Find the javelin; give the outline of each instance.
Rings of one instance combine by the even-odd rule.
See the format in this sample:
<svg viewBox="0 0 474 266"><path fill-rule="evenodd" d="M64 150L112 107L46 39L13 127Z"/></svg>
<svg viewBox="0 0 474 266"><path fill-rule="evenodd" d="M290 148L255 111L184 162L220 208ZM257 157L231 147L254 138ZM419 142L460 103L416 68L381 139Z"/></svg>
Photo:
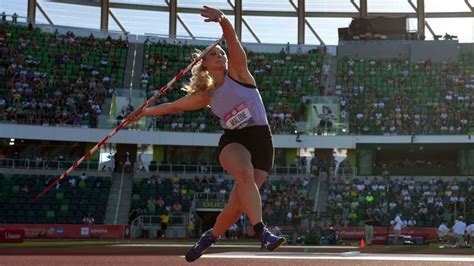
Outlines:
<svg viewBox="0 0 474 266"><path fill-rule="evenodd" d="M35 197L32 202L33 203L35 202L55 185L81 164L85 160L89 157L107 141L111 138L129 123L128 119L124 119L117 127L104 138L85 154L77 161L67 170L44 190ZM141 105L139 109L143 110L145 108L158 97L162 95L169 88L196 64L211 50L224 40L224 35L220 39L210 46L209 46L202 52L199 57L195 58L186 68L182 70L171 80L164 86L153 96Z"/></svg>

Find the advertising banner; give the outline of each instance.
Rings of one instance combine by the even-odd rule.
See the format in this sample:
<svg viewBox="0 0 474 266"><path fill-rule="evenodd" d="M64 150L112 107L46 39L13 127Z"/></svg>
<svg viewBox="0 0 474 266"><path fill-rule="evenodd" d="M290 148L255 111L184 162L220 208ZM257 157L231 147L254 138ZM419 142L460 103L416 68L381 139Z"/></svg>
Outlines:
<svg viewBox="0 0 474 266"><path fill-rule="evenodd" d="M93 225L71 224L0 224L0 230L18 230L23 232L23 237L26 238L95 238L104 239L108 238L117 239L117 238L126 239L130 238L130 230L129 225ZM5 237L4 234L0 240Z"/></svg>
<svg viewBox="0 0 474 266"><path fill-rule="evenodd" d="M0 225L0 243L23 243L25 236L25 231L22 229L8 229L2 228Z"/></svg>
<svg viewBox="0 0 474 266"><path fill-rule="evenodd" d="M433 227L406 227L401 230L401 235L409 236L412 238L423 238L424 241L438 238L437 237L437 228ZM365 227L337 227L339 234L339 239L348 240L359 240L365 237ZM385 244L387 241L387 235L392 236L394 235L393 230L390 228L387 233L387 227L374 227L374 231L373 244Z"/></svg>

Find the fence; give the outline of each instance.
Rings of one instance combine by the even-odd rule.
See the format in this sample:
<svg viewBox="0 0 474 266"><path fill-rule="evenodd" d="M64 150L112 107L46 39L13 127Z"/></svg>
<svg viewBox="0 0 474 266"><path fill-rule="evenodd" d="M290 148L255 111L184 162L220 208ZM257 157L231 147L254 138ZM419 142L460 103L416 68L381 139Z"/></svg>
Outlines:
<svg viewBox="0 0 474 266"><path fill-rule="evenodd" d="M18 159L5 159L0 161L0 168L15 169L34 169L39 170L37 169L46 170L66 170L73 165L74 161L45 160ZM76 168L79 170L96 171L100 170L99 167L99 162L95 161L85 161Z"/></svg>

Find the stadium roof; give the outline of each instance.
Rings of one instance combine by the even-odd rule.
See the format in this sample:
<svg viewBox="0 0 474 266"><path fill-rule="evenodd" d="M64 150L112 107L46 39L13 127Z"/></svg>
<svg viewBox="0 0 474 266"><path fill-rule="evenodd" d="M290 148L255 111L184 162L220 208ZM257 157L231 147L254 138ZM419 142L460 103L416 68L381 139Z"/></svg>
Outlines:
<svg viewBox="0 0 474 266"><path fill-rule="evenodd" d="M424 5L425 26L427 39L433 39L433 34L442 35L446 33L457 36L461 42L474 42L474 13L469 0L452 0L448 1L432 0L308 0L181 0L110 0L110 7L108 29L116 31L124 30L133 34L160 34L167 35L171 32L169 4L177 3L176 32L177 36L217 37L220 30L216 24L204 23L197 11L203 4L225 10L234 23L234 6L241 3L243 16L242 27L242 40L246 42L285 43L295 43L318 44L322 42L331 45L337 44L338 40L337 28L348 26L352 17L356 17L366 12L368 16L384 15L391 16L408 16L408 29L416 32L418 25L416 7ZM36 22L96 29L101 29L101 2L97 0L0 0L0 10L10 14L16 13L25 19L28 15L28 2L37 2ZM306 22L300 31L304 28L304 35L298 34L298 4L303 2Z"/></svg>

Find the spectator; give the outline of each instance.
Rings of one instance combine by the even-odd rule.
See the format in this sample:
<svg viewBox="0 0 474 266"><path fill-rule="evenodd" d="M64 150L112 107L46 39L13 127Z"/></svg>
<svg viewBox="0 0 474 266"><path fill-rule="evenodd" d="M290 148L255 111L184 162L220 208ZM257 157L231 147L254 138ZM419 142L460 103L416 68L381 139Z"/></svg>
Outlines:
<svg viewBox="0 0 474 266"><path fill-rule="evenodd" d="M227 192L225 188L222 188L219 190L218 199L221 201L225 200L225 195L226 197Z"/></svg>
<svg viewBox="0 0 474 266"><path fill-rule="evenodd" d="M76 186L76 179L73 177L72 176L69 180L69 184L71 188L75 188Z"/></svg>
<svg viewBox="0 0 474 266"><path fill-rule="evenodd" d="M91 213L88 213L83 219L82 221L84 223L82 224L91 225L95 223L95 220Z"/></svg>
<svg viewBox="0 0 474 266"><path fill-rule="evenodd" d="M473 223L469 225L466 229L467 234L469 238L469 241L471 248L474 248L474 223Z"/></svg>
<svg viewBox="0 0 474 266"><path fill-rule="evenodd" d="M220 186L221 186L221 185L224 181L224 177L221 175L219 175L216 180L217 185Z"/></svg>
<svg viewBox="0 0 474 266"><path fill-rule="evenodd" d="M152 197L150 197L147 202L146 213L150 215L155 215L156 213L156 206L155 202Z"/></svg>
<svg viewBox="0 0 474 266"><path fill-rule="evenodd" d="M196 238L196 234L195 223L193 216L191 216L188 222L187 228L188 232L188 236L191 238Z"/></svg>
<svg viewBox="0 0 474 266"><path fill-rule="evenodd" d="M403 222L408 226L411 226L412 227L416 226L416 221L414 217L413 216L411 217L407 220ZM423 218L421 218L422 220L426 220L426 217L423 215L419 215Z"/></svg>
<svg viewBox="0 0 474 266"><path fill-rule="evenodd" d="M228 231L229 237L229 239L233 240L237 240L238 232L238 228L237 224L233 224L229 229Z"/></svg>
<svg viewBox="0 0 474 266"><path fill-rule="evenodd" d="M194 183L196 186L200 186L203 180L197 175L195 175L194 179Z"/></svg>
<svg viewBox="0 0 474 266"><path fill-rule="evenodd" d="M80 177L81 181L85 181L88 177L84 171Z"/></svg>
<svg viewBox="0 0 474 266"><path fill-rule="evenodd" d="M128 168L127 172L129 170L132 164L131 157L131 156L129 152L126 152L125 156L124 165L127 170Z"/></svg>
<svg viewBox="0 0 474 266"><path fill-rule="evenodd" d="M401 229L406 226L405 225L401 219L402 215L400 213L396 215L396 217L391 222L392 226L393 224L394 238L394 244L397 245L401 233Z"/></svg>
<svg viewBox="0 0 474 266"><path fill-rule="evenodd" d="M174 184L179 184L180 180L181 179L177 176L179 175L174 174L171 178L171 183Z"/></svg>
<svg viewBox="0 0 474 266"><path fill-rule="evenodd" d="M172 206L172 208L171 208L173 213L177 213L178 214L182 212L182 206L179 202L175 202Z"/></svg>
<svg viewBox="0 0 474 266"><path fill-rule="evenodd" d="M367 202L368 205L371 206L374 200L374 198L371 192L369 191L366 197L365 198Z"/></svg>
<svg viewBox="0 0 474 266"><path fill-rule="evenodd" d="M438 239L440 243L445 244L446 242L446 238L449 231L448 227L447 227L445 222L444 221L439 225L438 230Z"/></svg>
<svg viewBox="0 0 474 266"><path fill-rule="evenodd" d="M28 184L25 184L21 187L21 191L25 193L28 193L30 190L30 188Z"/></svg>
<svg viewBox="0 0 474 266"><path fill-rule="evenodd" d="M159 195L155 201L156 206L160 207L158 208L160 209L164 209L165 207L165 203L163 199L162 200L162 196L161 198Z"/></svg>
<svg viewBox="0 0 474 266"><path fill-rule="evenodd" d="M452 228L453 234L453 236L456 242L456 246L459 247L464 247L465 243L464 240L464 236L466 229L466 225L463 220L463 216L459 216L455 221L455 222Z"/></svg>
<svg viewBox="0 0 474 266"><path fill-rule="evenodd" d="M134 221L133 220L141 215L143 211L140 207L136 207L130 211L129 216L129 221L130 223Z"/></svg>
<svg viewBox="0 0 474 266"><path fill-rule="evenodd" d="M166 236L166 232L169 220L170 216L169 218L168 212L165 211L160 217L161 223L161 228L160 226L161 234L161 238L165 238Z"/></svg>
<svg viewBox="0 0 474 266"><path fill-rule="evenodd" d="M207 173L208 172L208 168L204 165L200 165L199 167L200 171L200 173Z"/></svg>
<svg viewBox="0 0 474 266"><path fill-rule="evenodd" d="M367 245L371 245L372 244L373 234L373 227L375 224L375 219L373 218L373 214L371 209L368 209L365 214L364 216L364 220L363 221L365 225L365 242Z"/></svg>

